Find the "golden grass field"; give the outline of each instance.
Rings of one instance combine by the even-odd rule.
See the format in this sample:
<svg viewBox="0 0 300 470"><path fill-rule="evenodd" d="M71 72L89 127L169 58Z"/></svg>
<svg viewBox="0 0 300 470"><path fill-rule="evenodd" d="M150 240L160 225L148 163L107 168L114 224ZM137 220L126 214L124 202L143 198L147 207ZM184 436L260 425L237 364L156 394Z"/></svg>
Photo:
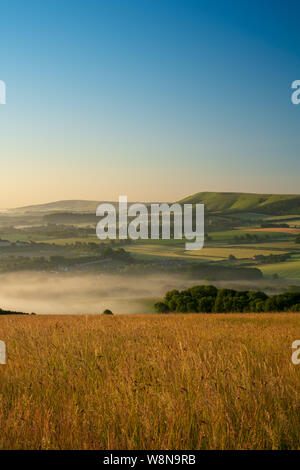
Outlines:
<svg viewBox="0 0 300 470"><path fill-rule="evenodd" d="M89 316L0 316L0 339L6 342L8 353L8 363L0 366L0 449L255 449L300 449L300 367L291 362L292 342L300 337L300 314L200 314L178 315Z"/></svg>

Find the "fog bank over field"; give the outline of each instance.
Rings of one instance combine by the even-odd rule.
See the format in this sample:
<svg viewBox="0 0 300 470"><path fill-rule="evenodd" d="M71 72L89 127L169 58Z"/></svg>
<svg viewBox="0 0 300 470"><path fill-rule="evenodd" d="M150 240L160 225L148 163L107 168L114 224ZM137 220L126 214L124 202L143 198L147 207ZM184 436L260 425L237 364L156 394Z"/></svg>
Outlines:
<svg viewBox="0 0 300 470"><path fill-rule="evenodd" d="M182 279L175 275L171 277L163 275L141 276L95 275L78 275L23 272L21 273L0 274L0 308L17 311L32 312L39 314L80 314L85 313L94 314L101 313L105 308L109 308L115 313L153 313L153 302L164 295L166 291L177 288L182 289L195 283Z"/></svg>
<svg viewBox="0 0 300 470"><path fill-rule="evenodd" d="M132 276L134 275L90 274L79 274L75 275L55 273L21 272L0 275L0 308L10 310L41 314L99 314L106 308L110 309L115 313L123 314L136 313L154 313L153 303L164 296L167 291L174 289L181 290L195 285L206 284L213 284L217 287L235 288L239 290L258 289L268 292L281 291L282 286L280 282L273 284L273 289L269 290L271 282L265 279L255 283L244 281L237 282L227 281L211 282L185 278L177 274L169 275L159 273L150 275Z"/></svg>

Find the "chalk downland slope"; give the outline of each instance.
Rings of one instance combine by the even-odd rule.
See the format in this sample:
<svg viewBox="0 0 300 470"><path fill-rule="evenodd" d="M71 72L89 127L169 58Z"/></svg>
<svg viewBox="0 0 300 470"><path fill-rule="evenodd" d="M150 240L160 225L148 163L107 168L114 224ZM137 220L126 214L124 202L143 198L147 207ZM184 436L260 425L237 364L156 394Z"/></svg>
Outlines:
<svg viewBox="0 0 300 470"><path fill-rule="evenodd" d="M232 213L245 212L251 212L276 215L296 214L300 214L300 195L284 195L264 194L225 192L199 192L181 200L180 203L199 204L205 204L207 211L212 212Z"/></svg>

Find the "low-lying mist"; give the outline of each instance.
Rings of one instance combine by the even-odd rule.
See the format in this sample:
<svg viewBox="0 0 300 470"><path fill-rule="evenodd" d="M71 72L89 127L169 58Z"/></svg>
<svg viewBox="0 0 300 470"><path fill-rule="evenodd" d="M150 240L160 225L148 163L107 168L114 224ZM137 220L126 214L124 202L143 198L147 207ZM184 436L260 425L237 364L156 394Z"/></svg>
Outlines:
<svg viewBox="0 0 300 470"><path fill-rule="evenodd" d="M4 274L0 274L0 308L10 310L41 314L98 314L107 308L118 314L135 313L154 313L153 305L156 300L161 299L168 290L177 289L181 290L194 285L203 284L198 280L189 280L176 274L168 275L159 273L141 276L104 274L95 275L89 274L69 274L26 272ZM230 287L240 289L259 289L267 291L270 283L265 280L258 283L242 282L238 283L230 282L212 282L218 287ZM204 284L212 284L207 280Z"/></svg>
<svg viewBox="0 0 300 470"><path fill-rule="evenodd" d="M176 276L163 276L159 275L143 276L95 275L82 274L75 275L24 272L4 274L0 275L0 308L10 310L41 314L79 314L86 313L93 314L100 313L107 308L116 313L153 313L153 302L164 295L166 291L177 288L182 289L192 284Z"/></svg>

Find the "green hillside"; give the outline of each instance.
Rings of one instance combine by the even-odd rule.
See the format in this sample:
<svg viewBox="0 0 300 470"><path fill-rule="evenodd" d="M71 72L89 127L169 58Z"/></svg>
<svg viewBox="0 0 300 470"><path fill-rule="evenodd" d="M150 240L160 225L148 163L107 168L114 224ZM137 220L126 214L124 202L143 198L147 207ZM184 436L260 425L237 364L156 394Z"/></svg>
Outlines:
<svg viewBox="0 0 300 470"><path fill-rule="evenodd" d="M300 214L300 195L279 195L265 194L243 193L215 192L200 192L185 198L178 202L183 203L197 204L204 203L207 211L214 212L230 213L239 212L252 212L275 215Z"/></svg>

